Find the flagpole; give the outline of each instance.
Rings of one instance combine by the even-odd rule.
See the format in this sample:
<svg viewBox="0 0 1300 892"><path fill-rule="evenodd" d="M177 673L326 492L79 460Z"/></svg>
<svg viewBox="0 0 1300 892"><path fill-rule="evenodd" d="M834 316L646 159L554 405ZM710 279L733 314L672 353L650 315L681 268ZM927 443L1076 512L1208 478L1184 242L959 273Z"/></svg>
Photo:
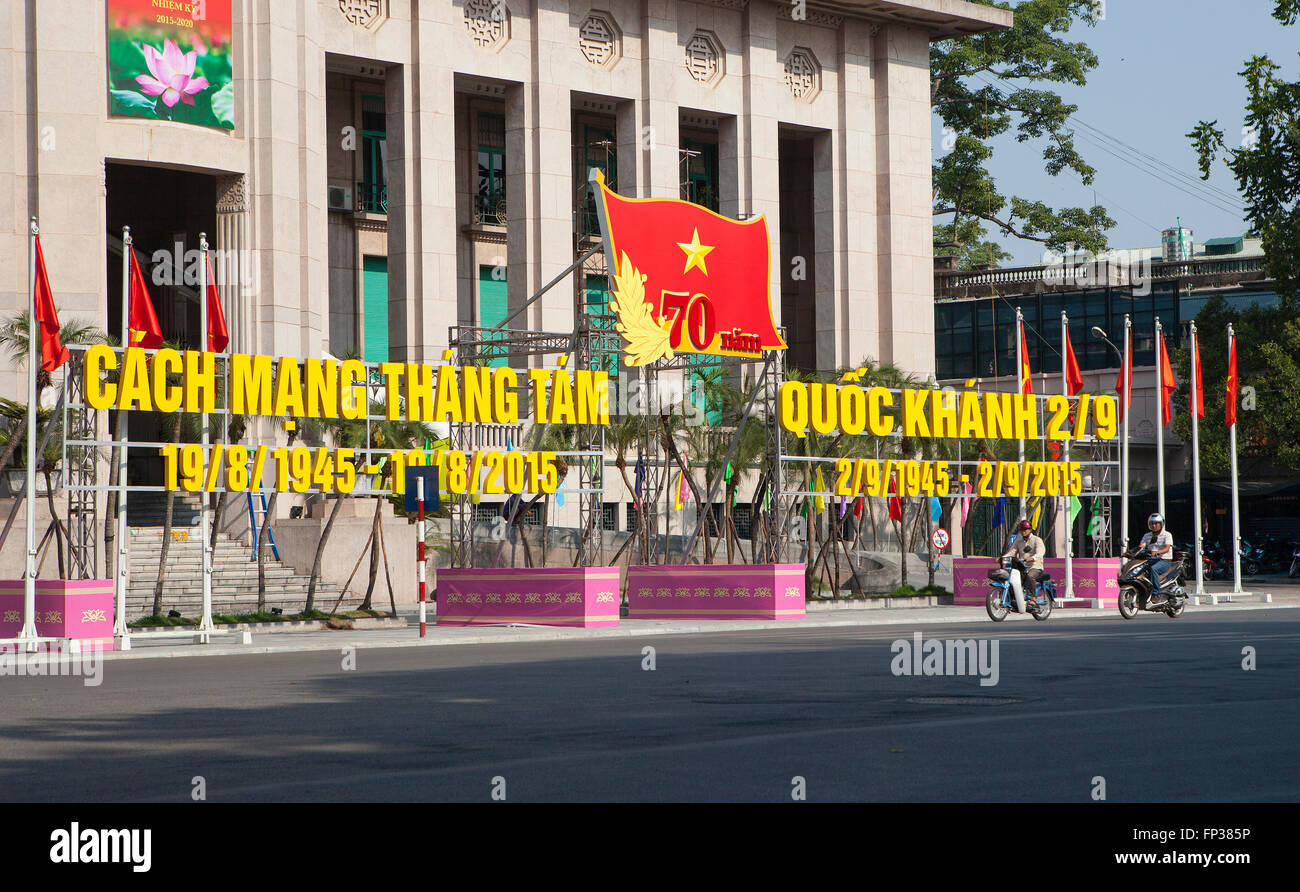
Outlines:
<svg viewBox="0 0 1300 892"><path fill-rule="evenodd" d="M126 506L128 424L125 416L121 416L117 424L122 436L118 444L118 466L116 470L116 484L118 491L116 526L116 602L114 632L115 638L124 639L128 634L125 618L128 580L127 565L127 540ZM129 226L123 226L121 317L121 338L122 354L120 367L124 367L126 354L130 344L129 330L130 278L132 239ZM119 409L119 414L125 410Z"/></svg>
<svg viewBox="0 0 1300 892"><path fill-rule="evenodd" d="M28 380L26 460L25 499L25 556L23 621L18 639L28 642L26 650L34 651L39 637L35 625L36 613L35 596L37 568L35 538L35 516L37 397L36 379L37 375L39 328L36 318L35 297L36 271L36 241L39 231L36 217L31 217L29 231L28 348L27 366Z"/></svg>
<svg viewBox="0 0 1300 892"><path fill-rule="evenodd" d="M1122 542L1121 555L1128 550L1129 541L1129 478L1130 474L1129 453L1129 437L1131 408L1132 342L1132 323L1130 314L1125 314L1124 320L1125 330L1125 346L1122 367L1123 414L1120 479L1121 499L1121 538Z"/></svg>
<svg viewBox="0 0 1300 892"><path fill-rule="evenodd" d="M1199 353L1199 344L1196 325L1194 319L1190 326L1192 361L1190 372L1191 416L1192 441L1194 521L1195 525L1194 541L1194 557L1196 580L1196 596L1204 595L1203 578L1201 492L1198 428L1198 407L1201 396L1198 385Z"/></svg>
<svg viewBox="0 0 1300 892"><path fill-rule="evenodd" d="M1232 513L1232 543L1234 574L1233 594L1241 593L1241 570L1238 478L1236 432L1236 415L1234 410L1234 422L1229 428ZM1228 352L1230 363L1235 345L1235 335L1232 324L1228 323ZM1238 387L1234 379L1232 391L1228 397L1236 402Z"/></svg>
<svg viewBox="0 0 1300 892"><path fill-rule="evenodd" d="M1074 597L1073 574L1073 519L1070 514L1070 504L1068 499L1064 502L1065 518L1065 596L1068 600ZM1061 346L1063 394L1068 402L1070 395L1067 364L1068 316L1064 308L1061 312ZM1071 439L1067 436L1064 447L1064 460L1068 469L1071 457Z"/></svg>
<svg viewBox="0 0 1300 892"><path fill-rule="evenodd" d="M213 560L209 531L209 498L207 492L200 492L200 520L202 567L202 614L199 629L200 633L213 631L212 608L212 588ZM207 296L208 244L205 233L201 232L199 238L201 257L199 279L200 329L199 337L201 354L206 353L210 346L208 339L208 300ZM209 420L207 411L200 411L201 453L206 467L212 460L209 450ZM205 644L208 640L205 634L201 639Z"/></svg>
<svg viewBox="0 0 1300 892"><path fill-rule="evenodd" d="M1021 308L1017 305L1016 310L1017 329L1016 334L1016 352L1017 356L1016 371L1016 382L1017 398L1023 395L1023 388L1024 358L1022 349L1023 337L1023 319ZM1024 438L1018 440L1018 463L1022 469L1025 461ZM1025 507L1025 501L1022 495L1019 500L1019 509L1018 518L1022 519L1026 516Z"/></svg>
<svg viewBox="0 0 1300 892"><path fill-rule="evenodd" d="M1164 396L1163 383L1164 365L1163 332L1160 319L1157 315L1154 320L1156 341L1155 348L1157 373L1156 377L1157 389L1157 410L1158 422L1156 427L1157 487L1157 510L1164 518L1166 510L1164 469L1163 430L1167 420L1164 416Z"/></svg>

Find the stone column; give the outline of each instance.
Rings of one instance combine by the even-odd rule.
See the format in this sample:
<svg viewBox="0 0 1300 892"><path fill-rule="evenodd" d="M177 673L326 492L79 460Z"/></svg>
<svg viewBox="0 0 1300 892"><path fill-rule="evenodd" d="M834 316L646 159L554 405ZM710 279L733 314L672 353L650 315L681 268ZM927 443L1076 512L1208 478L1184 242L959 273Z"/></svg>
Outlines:
<svg viewBox="0 0 1300 892"><path fill-rule="evenodd" d="M878 237L879 326L881 334L880 360L923 376L934 372L932 207L931 194L928 39L925 33L900 25L882 26L874 38L873 51L876 67L876 161Z"/></svg>
<svg viewBox="0 0 1300 892"><path fill-rule="evenodd" d="M639 100L648 139L640 156L649 176L643 179L641 197L679 198L681 193L681 175L678 102L676 94L676 85L683 62L682 48L678 45L676 4L670 0L647 0L644 5L642 71L643 92Z"/></svg>
<svg viewBox="0 0 1300 892"><path fill-rule="evenodd" d="M215 249L212 260L221 301L231 339L229 350L233 352L245 352L249 345L247 301L256 293L256 284L248 279L254 268L249 262L246 238L247 184L245 175L218 176L216 187L217 200L216 204L217 228L214 241Z"/></svg>
<svg viewBox="0 0 1300 892"><path fill-rule="evenodd" d="M843 363L855 363L864 358L881 358L880 318L877 267L877 218L874 139L875 101L872 66L872 38L877 26L846 18L838 40L839 82L838 123L834 138L836 148L834 166L837 195L835 242L839 324L841 333L840 356Z"/></svg>
<svg viewBox="0 0 1300 892"><path fill-rule="evenodd" d="M776 54L776 19L769 4L750 2L744 11L743 96L743 122L737 129L737 158L748 161L746 169L738 168L739 211L753 216L766 215L770 246L770 292L773 320L781 325L781 281L790 271L782 268L780 241L779 123L764 103L764 97L783 87L780 81L784 69Z"/></svg>

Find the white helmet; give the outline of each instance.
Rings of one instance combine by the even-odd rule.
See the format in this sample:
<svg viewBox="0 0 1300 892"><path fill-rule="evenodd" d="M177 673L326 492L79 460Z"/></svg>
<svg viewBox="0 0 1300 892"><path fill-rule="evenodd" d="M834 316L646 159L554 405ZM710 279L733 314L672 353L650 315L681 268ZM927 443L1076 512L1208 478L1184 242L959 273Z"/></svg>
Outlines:
<svg viewBox="0 0 1300 892"><path fill-rule="evenodd" d="M1159 524L1163 530L1165 524L1165 520L1162 514L1158 513L1152 513L1148 519L1148 529L1154 531L1155 525Z"/></svg>

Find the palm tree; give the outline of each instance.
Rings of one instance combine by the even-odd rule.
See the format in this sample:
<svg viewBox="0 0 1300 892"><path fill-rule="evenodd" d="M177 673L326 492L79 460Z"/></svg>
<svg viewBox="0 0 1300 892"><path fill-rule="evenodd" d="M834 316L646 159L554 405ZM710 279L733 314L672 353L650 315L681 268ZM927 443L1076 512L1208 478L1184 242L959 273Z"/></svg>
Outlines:
<svg viewBox="0 0 1300 892"><path fill-rule="evenodd" d="M20 312L4 319L0 324L0 350L7 352L14 367L25 368L30 348L30 318L26 312ZM70 319L60 324L60 340L65 345L85 345L105 342L105 336L103 332L84 320ZM19 442L19 438L10 437L0 457L0 472L7 467ZM52 374L40 367L37 371L37 406L43 391L52 384ZM14 419L11 428L22 423L22 419Z"/></svg>
<svg viewBox="0 0 1300 892"><path fill-rule="evenodd" d="M387 420L386 401L371 401L369 414L380 418L369 423L368 434L366 419L332 419L321 426L321 430L330 437L336 448L406 450L420 447L435 436L434 430L423 422L412 420ZM351 498L351 494L338 493L317 543L304 611L315 610L314 598L320 576L324 553L336 519L346 499ZM382 505L385 500L377 497L370 538L366 546L371 552L367 593L361 609L368 609L377 577L378 563L378 539ZM385 465L383 474L390 477L392 468L390 463Z"/></svg>

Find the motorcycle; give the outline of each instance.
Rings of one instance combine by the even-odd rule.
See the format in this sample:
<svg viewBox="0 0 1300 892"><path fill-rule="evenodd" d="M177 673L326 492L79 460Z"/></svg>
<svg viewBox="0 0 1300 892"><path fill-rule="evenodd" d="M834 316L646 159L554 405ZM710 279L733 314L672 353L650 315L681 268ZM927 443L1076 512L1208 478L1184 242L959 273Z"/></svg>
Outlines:
<svg viewBox="0 0 1300 892"><path fill-rule="evenodd" d="M1120 615L1126 619L1132 619L1140 612L1162 612L1171 618L1176 618L1183 613L1186 602L1186 592L1183 587L1184 575L1181 563L1173 561L1160 579L1159 591L1153 593L1148 567L1159 558L1145 549L1128 551L1124 556L1128 562L1122 566L1118 578L1120 589L1118 604Z"/></svg>
<svg viewBox="0 0 1300 892"><path fill-rule="evenodd" d="M1057 590L1049 572L1042 572L1036 584L1034 594L1027 599L1023 596L1021 576L1018 570L1022 565L1011 556L1002 558L1000 568L989 571L990 589L986 604L987 613L994 622L1002 622L1010 612L1021 612L1016 605L1021 602L1025 602L1025 611L1037 621L1044 621L1051 615Z"/></svg>
<svg viewBox="0 0 1300 892"><path fill-rule="evenodd" d="M1282 569L1282 561L1275 548L1276 541L1270 537L1262 543L1249 548L1249 551L1242 556L1243 573L1248 576L1255 576L1262 574L1280 573Z"/></svg>
<svg viewBox="0 0 1300 892"><path fill-rule="evenodd" d="M1292 560L1288 574L1288 578L1295 578L1300 572L1300 543L1294 547Z"/></svg>

